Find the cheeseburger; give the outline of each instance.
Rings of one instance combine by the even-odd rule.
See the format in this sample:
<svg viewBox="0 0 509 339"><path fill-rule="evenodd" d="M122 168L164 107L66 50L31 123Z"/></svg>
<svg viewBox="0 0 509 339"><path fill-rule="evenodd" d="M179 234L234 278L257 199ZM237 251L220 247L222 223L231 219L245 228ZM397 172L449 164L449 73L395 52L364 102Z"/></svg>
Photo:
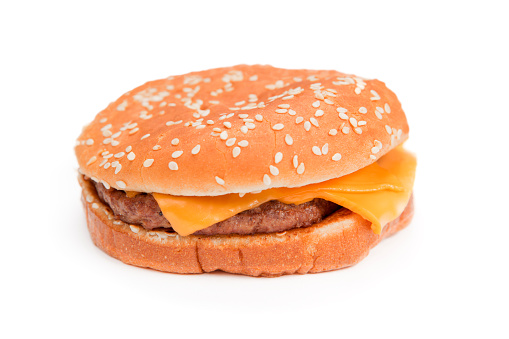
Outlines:
<svg viewBox="0 0 509 339"><path fill-rule="evenodd" d="M79 178L88 226L93 242L106 253L128 264L174 273L198 273L220 271L255 276L273 276L322 272L351 266L363 259L378 242L407 226L413 215L412 192L416 163L416 158L401 147L409 132L405 115L397 98L382 82L334 71L292 70L256 65L241 65L175 76L149 82L125 94L106 108L83 130L75 148L79 166Z"/></svg>

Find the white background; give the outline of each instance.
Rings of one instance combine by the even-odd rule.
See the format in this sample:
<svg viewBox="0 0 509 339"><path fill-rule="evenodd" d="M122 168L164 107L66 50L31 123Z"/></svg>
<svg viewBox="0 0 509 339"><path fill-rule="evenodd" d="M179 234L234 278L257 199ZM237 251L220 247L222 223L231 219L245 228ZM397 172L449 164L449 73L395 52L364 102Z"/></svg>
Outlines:
<svg viewBox="0 0 509 339"><path fill-rule="evenodd" d="M259 1L213 1L141 2L71 1L0 2L1 175L2 180L0 337L5 338L257 337L307 337L474 338L508 337L509 271L507 241L509 237L508 205L509 101L509 21L504 1L413 2ZM90 241L82 211L73 147L82 127L118 96L146 81L186 72L242 63L261 63L287 68L334 69L384 81L400 98L412 129L407 147L418 155L419 164L415 188L416 216L410 227L377 246L364 261L352 268L324 274L262 279L220 274L188 276L167 274L125 265L101 252Z"/></svg>

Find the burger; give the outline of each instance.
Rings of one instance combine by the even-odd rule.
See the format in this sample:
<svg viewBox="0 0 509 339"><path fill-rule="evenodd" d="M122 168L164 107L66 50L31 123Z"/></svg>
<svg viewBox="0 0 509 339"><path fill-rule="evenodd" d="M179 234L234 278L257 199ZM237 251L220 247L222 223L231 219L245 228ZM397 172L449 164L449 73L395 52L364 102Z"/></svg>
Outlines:
<svg viewBox="0 0 509 339"><path fill-rule="evenodd" d="M83 130L74 149L79 163L79 179L88 227L93 242L106 253L128 264L167 272L188 274L220 271L253 276L271 276L324 272L354 265L364 258L373 246L408 225L413 215L412 190L417 159L401 146L408 137L409 129L405 115L395 94L379 81L333 71L283 69L259 65L241 65L186 74L149 82L123 95L103 110Z"/></svg>

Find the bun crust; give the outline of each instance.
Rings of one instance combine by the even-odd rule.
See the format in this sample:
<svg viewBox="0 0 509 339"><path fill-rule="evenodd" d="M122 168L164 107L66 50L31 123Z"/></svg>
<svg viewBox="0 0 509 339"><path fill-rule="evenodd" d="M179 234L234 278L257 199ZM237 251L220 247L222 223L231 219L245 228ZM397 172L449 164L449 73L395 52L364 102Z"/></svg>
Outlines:
<svg viewBox="0 0 509 339"><path fill-rule="evenodd" d="M122 190L196 196L251 192L276 187L296 187L340 177L367 166L407 139L408 127L405 115L396 96L380 81L366 79L334 71L290 70L257 65L240 65L234 67L215 69L187 74L149 82L125 94L97 115L93 122L84 128L75 148L81 173L114 188ZM201 239L196 242L202 244L205 240Z"/></svg>
<svg viewBox="0 0 509 339"><path fill-rule="evenodd" d="M128 264L155 269L160 271L185 274L218 271L254 276L274 276L323 272L351 266L362 260L377 243L407 226L413 215L413 203L412 198L400 217L386 225L380 236L373 233L370 227L371 223L360 216L346 209L341 209L321 222L310 227L295 229L278 234L237 235L215 236L190 236L182 237L175 234L147 231L141 227L130 225L115 219L109 208L100 201L91 182L79 176L80 184L83 188L82 195L88 226L93 242L106 253Z"/></svg>

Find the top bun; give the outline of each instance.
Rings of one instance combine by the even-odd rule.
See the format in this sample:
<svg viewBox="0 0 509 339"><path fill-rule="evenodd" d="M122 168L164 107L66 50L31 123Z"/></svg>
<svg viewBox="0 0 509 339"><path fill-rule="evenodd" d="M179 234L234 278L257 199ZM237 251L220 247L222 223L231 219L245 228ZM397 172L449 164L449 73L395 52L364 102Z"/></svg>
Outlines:
<svg viewBox="0 0 509 339"><path fill-rule="evenodd" d="M121 190L198 196L253 192L275 187L296 187L340 177L367 166L407 139L408 127L405 115L397 98L382 82L363 78L334 71L290 70L258 65L240 65L186 74L149 82L125 94L97 115L93 122L84 128L75 148L81 173L104 184Z"/></svg>

